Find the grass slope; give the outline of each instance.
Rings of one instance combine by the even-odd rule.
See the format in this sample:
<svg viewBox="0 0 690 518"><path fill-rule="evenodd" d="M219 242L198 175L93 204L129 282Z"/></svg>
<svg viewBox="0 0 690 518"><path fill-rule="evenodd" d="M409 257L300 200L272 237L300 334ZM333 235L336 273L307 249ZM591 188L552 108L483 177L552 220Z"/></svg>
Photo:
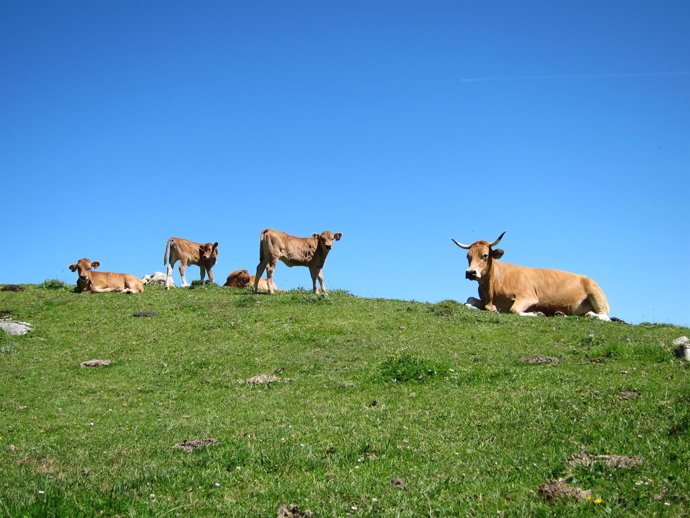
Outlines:
<svg viewBox="0 0 690 518"><path fill-rule="evenodd" d="M170 290L150 287L142 296L81 294L32 285L20 293L0 292L0 310L11 310L13 318L33 323L35 330L23 337L0 336L0 516L276 516L280 505L293 503L320 516L548 516L552 515L687 516L690 512L690 392L688 366L673 356L671 340L690 331L669 325L628 325L577 318L528 318L471 311L450 300L437 304L358 298L336 291L328 300L299 290L267 297L215 286ZM559 478L593 493L590 501L549 503L538 494L539 484ZM590 466L570 466L569 457L582 453L643 456L644 464L623 470L598 462ZM171 448L182 440L216 438L219 444L191 452ZM237 383L260 373L290 379L262 386ZM558 356L559 365L523 363L520 359L533 355ZM80 368L80 362L96 358L113 360L111 367ZM136 311L157 311L156 317L133 317Z"/></svg>

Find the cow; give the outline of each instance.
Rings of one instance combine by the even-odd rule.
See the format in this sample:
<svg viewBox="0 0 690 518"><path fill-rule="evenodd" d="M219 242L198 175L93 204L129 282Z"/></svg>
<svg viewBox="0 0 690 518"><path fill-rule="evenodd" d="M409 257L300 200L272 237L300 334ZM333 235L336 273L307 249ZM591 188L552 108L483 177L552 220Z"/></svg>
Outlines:
<svg viewBox="0 0 690 518"><path fill-rule="evenodd" d="M92 261L87 258L82 258L76 263L69 266L70 271L78 271L77 291L89 291L94 293L111 292L140 293L144 291L144 287L142 281L134 275L120 273L102 272L97 272L92 269L100 267L100 261Z"/></svg>
<svg viewBox="0 0 690 518"><path fill-rule="evenodd" d="M268 290L271 295L276 288L273 278L274 271L279 259L289 267L298 266L305 266L309 268L312 280L314 294L318 293L317 286L318 279L323 295L327 295L322 270L334 241L339 241L342 237L342 233L333 233L329 231L325 231L320 234L314 233L311 237L305 238L292 236L272 229L266 229L261 232L260 241L260 261L258 265L254 281L254 292L258 293L258 287L264 268L267 273Z"/></svg>
<svg viewBox="0 0 690 518"><path fill-rule="evenodd" d="M504 232L492 243L482 240L466 245L451 239L458 247L467 250L468 267L465 273L466 279L479 282L479 299L469 297L465 305L496 312L518 314L523 316L560 315L583 315L595 317L610 322L608 302L602 290L596 282L585 276L557 270L525 267L501 262L504 250L494 248L504 236Z"/></svg>
<svg viewBox="0 0 690 518"><path fill-rule="evenodd" d="M243 288L249 286L253 286L255 279L255 275L250 275L247 270L236 270L229 274L223 287L238 287ZM262 277L259 281L259 291L264 292L268 292L269 290L267 281L268 280ZM280 291L277 287L276 290Z"/></svg>
<svg viewBox="0 0 690 518"><path fill-rule="evenodd" d="M202 244L179 238L172 237L167 241L164 256L164 265L168 263L165 286L168 290L172 285L172 271L175 263L179 260L179 271L182 279L183 287L188 286L186 279L185 272L187 265L198 265L200 269L200 275L202 283L203 282L207 271L210 282L214 282L212 268L216 262L218 254L218 242Z"/></svg>

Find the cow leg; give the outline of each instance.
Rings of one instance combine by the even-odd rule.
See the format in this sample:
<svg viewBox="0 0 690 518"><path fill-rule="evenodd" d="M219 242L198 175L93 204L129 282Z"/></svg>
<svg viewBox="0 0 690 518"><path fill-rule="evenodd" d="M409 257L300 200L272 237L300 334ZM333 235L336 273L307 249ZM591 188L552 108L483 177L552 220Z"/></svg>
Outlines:
<svg viewBox="0 0 690 518"><path fill-rule="evenodd" d="M179 268L179 272L181 276L182 280L182 284L183 288L188 286L186 279L185 270L186 272L186 264L185 264L181 262Z"/></svg>
<svg viewBox="0 0 690 518"><path fill-rule="evenodd" d="M208 268L207 271L210 283L214 283L214 278L212 270L212 268Z"/></svg>
<svg viewBox="0 0 690 518"><path fill-rule="evenodd" d="M269 294L273 294L275 290L275 284L273 278L274 273L277 261L271 261L266 265L267 285ZM257 275L255 279L255 293L258 288L258 282L260 279L257 269Z"/></svg>
<svg viewBox="0 0 690 518"><path fill-rule="evenodd" d="M319 271L318 275L317 279L318 278L320 284L321 290L322 291L324 295L328 296L328 293L325 287L324 278L322 271Z"/></svg>
<svg viewBox="0 0 690 518"><path fill-rule="evenodd" d="M254 283L253 290L254 293L258 293L258 285L262 275L267 266L268 262L262 260L257 266ZM267 284L270 293L271 285L271 280Z"/></svg>
<svg viewBox="0 0 690 518"><path fill-rule="evenodd" d="M544 316L544 313L540 312L528 312L525 310L539 302L537 299L529 298L522 298L520 299L516 299L510 309L510 312L514 314L518 314L522 316Z"/></svg>
<svg viewBox="0 0 690 518"><path fill-rule="evenodd" d="M322 293L327 296L328 295L327 291L325 287L323 274L321 269L314 268L310 268L310 273L312 278L313 288L313 293L316 294L318 293L317 284L317 280L318 280Z"/></svg>
<svg viewBox="0 0 690 518"><path fill-rule="evenodd" d="M167 267L167 273L165 281L165 285L166 289L170 289L172 285L172 274L173 266L170 262Z"/></svg>
<svg viewBox="0 0 690 518"><path fill-rule="evenodd" d="M200 265L200 277L202 285L205 279L206 271L205 267Z"/></svg>
<svg viewBox="0 0 690 518"><path fill-rule="evenodd" d="M316 294L318 293L317 284L317 279L321 284L321 289L325 292L323 284L323 278L321 274L320 270L310 267L309 269L312 280L313 288L313 293Z"/></svg>
<svg viewBox="0 0 690 518"><path fill-rule="evenodd" d="M106 287L104 288L93 285L92 284L90 292L95 293L105 293L109 292L118 291L116 288Z"/></svg>

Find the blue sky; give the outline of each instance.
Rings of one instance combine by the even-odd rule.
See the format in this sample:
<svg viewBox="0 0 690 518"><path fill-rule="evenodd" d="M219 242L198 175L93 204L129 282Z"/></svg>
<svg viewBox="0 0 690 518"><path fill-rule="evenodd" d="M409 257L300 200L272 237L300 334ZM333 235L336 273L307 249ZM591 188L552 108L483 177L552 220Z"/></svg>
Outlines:
<svg viewBox="0 0 690 518"><path fill-rule="evenodd" d="M101 261L102 270L143 274L161 271L165 241L170 235L220 243L217 281L236 268L256 269L259 234L266 226L304 237L327 229L343 233L324 269L327 286L363 296L434 301L475 297L477 285L464 279L466 259L449 238L467 243L507 232L502 244L505 262L567 270L591 276L604 288L614 315L631 322L653 321L690 325L690 256L688 207L690 159L690 5L687 1L488 1L182 2L178 1L48 2L3 0L0 4L0 164L2 175L0 283L39 283L48 278L77 282L68 266L82 256ZM279 266L275 276L279 288L311 286L307 269ZM192 267L188 279L198 278L198 268Z"/></svg>

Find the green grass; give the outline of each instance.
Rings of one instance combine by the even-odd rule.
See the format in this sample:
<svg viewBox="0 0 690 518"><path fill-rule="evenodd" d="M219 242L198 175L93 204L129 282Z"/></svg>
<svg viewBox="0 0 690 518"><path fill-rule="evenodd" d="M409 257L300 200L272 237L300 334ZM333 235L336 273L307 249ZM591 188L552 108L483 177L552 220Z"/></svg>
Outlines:
<svg viewBox="0 0 690 518"><path fill-rule="evenodd" d="M209 285L168 291L150 287L142 295L78 294L51 283L17 292L0 292L0 309L34 325L34 331L23 337L0 336L0 516L275 516L281 504L293 503L320 516L687 516L690 512L690 378L687 365L673 356L671 341L690 330L667 325L628 325L577 318L528 318L471 311L450 300L436 304L359 298L337 291L328 299L300 290L268 296ZM570 484L592 490L593 501L548 503L538 495L538 485L552 478L565 478ZM640 455L645 463L629 470L601 465L570 467L567 458L584 450L592 454ZM216 438L220 444L189 453L171 447L184 439ZM237 383L258 374L273 374L287 380L263 386ZM526 364L519 360L530 355L556 356L561 364ZM82 360L112 359L111 367L80 368ZM133 317L138 311L158 313L153 317Z"/></svg>

